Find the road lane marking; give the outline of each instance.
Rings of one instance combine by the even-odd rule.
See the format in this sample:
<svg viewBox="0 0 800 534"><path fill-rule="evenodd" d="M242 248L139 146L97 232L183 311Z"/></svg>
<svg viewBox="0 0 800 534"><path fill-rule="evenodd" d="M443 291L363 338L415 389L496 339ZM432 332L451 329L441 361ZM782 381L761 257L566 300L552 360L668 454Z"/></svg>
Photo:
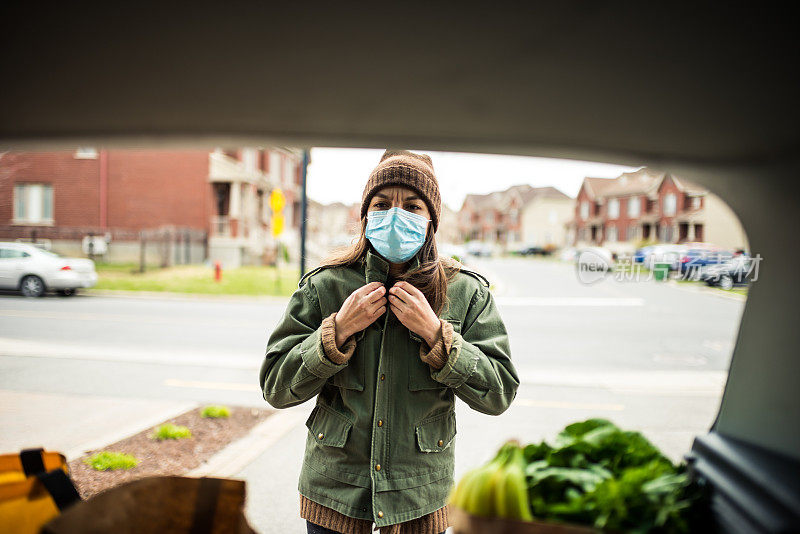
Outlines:
<svg viewBox="0 0 800 534"><path fill-rule="evenodd" d="M599 297L595 298L589 297L505 297L499 296L494 299L501 306L542 307L637 307L644 306L645 302L644 298L607 298Z"/></svg>
<svg viewBox="0 0 800 534"><path fill-rule="evenodd" d="M558 401L549 401L518 398L513 400L511 406L520 405L530 407L569 409L602 410L620 411L625 410L624 404L608 403L589 403Z"/></svg>
<svg viewBox="0 0 800 534"><path fill-rule="evenodd" d="M229 369L240 369L249 370L258 369L263 359L262 353L223 352L221 351L207 352L179 350L167 350L148 347L137 349L115 346L65 344L61 342L41 342L30 340L20 340L0 337L0 357L45 358L123 363L150 364L199 367L219 367Z"/></svg>
<svg viewBox="0 0 800 534"><path fill-rule="evenodd" d="M261 391L259 387L254 384L237 383L227 382L194 381L175 379L168 379L164 381L164 385L174 387L190 388L216 390L239 391Z"/></svg>
<svg viewBox="0 0 800 534"><path fill-rule="evenodd" d="M0 317L31 318L53 320L73 320L97 322L112 322L158 324L168 324L198 326L205 328L206 326L260 328L264 327L265 322L242 319L228 320L221 318L215 318L211 320L201 320L197 318L158 315L154 316L150 314L146 315L115 314L101 313L60 312L6 309L8 310L0 310Z"/></svg>

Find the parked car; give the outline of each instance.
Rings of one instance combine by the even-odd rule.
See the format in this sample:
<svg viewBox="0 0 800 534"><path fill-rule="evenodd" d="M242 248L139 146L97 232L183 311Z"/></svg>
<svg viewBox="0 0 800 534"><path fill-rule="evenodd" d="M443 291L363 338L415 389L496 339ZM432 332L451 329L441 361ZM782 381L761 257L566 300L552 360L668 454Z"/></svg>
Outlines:
<svg viewBox="0 0 800 534"><path fill-rule="evenodd" d="M669 270L679 270L681 259L688 249L685 245L677 244L654 245L646 255L643 262L646 267L652 270L657 263L669 263Z"/></svg>
<svg viewBox="0 0 800 534"><path fill-rule="evenodd" d="M644 263L646 258L654 247L655 246L651 245L637 249L634 254L633 259L634 263Z"/></svg>
<svg viewBox="0 0 800 534"><path fill-rule="evenodd" d="M746 255L740 255L730 259L723 263L707 266L701 269L699 277L703 281L710 286L717 286L728 291L736 285L746 285L753 277L755 273L753 259Z"/></svg>
<svg viewBox="0 0 800 534"><path fill-rule="evenodd" d="M466 244L466 250L468 254L479 257L491 257L493 253L492 247L490 244L477 241L471 241Z"/></svg>
<svg viewBox="0 0 800 534"><path fill-rule="evenodd" d="M720 249L713 248L692 248L687 251L685 255L681 258L680 269L681 273L685 273L694 270L699 270L704 267L711 265L723 264L730 261L734 256L732 252Z"/></svg>
<svg viewBox="0 0 800 534"><path fill-rule="evenodd" d="M30 244L14 242L0 242L0 288L20 291L24 296L37 297L44 295L46 291L53 290L65 295L72 295L79 288L93 287L97 282L97 275L94 261L88 259L65 257Z"/></svg>
<svg viewBox="0 0 800 534"><path fill-rule="evenodd" d="M553 250L545 247L535 246L528 246L519 250L518 254L525 256L534 255L549 255Z"/></svg>

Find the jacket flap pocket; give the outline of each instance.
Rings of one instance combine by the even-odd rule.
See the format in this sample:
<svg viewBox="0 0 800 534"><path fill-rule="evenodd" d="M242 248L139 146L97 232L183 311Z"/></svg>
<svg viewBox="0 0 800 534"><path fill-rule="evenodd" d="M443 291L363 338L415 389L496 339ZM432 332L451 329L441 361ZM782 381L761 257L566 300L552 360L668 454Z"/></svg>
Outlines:
<svg viewBox="0 0 800 534"><path fill-rule="evenodd" d="M456 434L456 418L454 410L449 412L431 417L422 421L416 425L416 436L419 447L422 452L440 452L450 446Z"/></svg>
<svg viewBox="0 0 800 534"><path fill-rule="evenodd" d="M364 365L365 359L363 353L364 348L363 343L358 343L353 355L345 368L338 371L329 379L332 384L341 388L359 391L363 391L365 386L365 369Z"/></svg>
<svg viewBox="0 0 800 534"><path fill-rule="evenodd" d="M324 405L317 404L306 421L306 425L315 441L320 444L335 447L343 447L347 440L348 434L352 426L352 422L343 415Z"/></svg>
<svg viewBox="0 0 800 534"><path fill-rule="evenodd" d="M453 325L454 331L460 332L461 328L461 321L459 320L443 318L445 320ZM412 340L419 342L423 342L422 338L417 334L409 329L409 335Z"/></svg>

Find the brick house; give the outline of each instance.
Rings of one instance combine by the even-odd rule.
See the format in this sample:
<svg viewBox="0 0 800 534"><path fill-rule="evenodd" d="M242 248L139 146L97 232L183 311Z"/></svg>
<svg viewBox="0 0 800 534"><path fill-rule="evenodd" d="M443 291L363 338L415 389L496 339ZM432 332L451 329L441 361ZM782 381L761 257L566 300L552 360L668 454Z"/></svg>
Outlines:
<svg viewBox="0 0 800 534"><path fill-rule="evenodd" d="M0 154L0 240L48 240L55 251L70 255L84 255L86 236L101 236L108 244L105 259L109 261L139 261L142 235L144 236L147 258L177 256L183 261L221 260L227 266L261 262L270 252L268 197L273 188L280 187L285 193L287 204L285 209L287 244L299 226L299 192L301 156L299 151L284 148L221 150L98 150L84 148L73 151L35 152L11 152Z"/></svg>
<svg viewBox="0 0 800 534"><path fill-rule="evenodd" d="M505 248L512 248L523 245L548 246L561 246L566 244L566 223L571 219L574 203L573 199L554 187L533 187L527 184L513 186L503 191L481 194L470 194L466 196L458 215L463 240L475 240L498 244Z"/></svg>
<svg viewBox="0 0 800 534"><path fill-rule="evenodd" d="M585 177L575 201L572 228L574 244L580 246L601 245L615 252L630 253L642 242L679 243L698 241L705 241L727 248L747 248L746 234L732 210L717 196L700 186L668 173L657 173L645 167L612 179Z"/></svg>

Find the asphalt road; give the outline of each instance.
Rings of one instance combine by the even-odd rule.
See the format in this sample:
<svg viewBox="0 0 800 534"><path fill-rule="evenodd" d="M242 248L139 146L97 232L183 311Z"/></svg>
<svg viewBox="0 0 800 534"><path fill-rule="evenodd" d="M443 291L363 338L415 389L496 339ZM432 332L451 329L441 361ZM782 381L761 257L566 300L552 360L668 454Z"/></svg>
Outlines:
<svg viewBox="0 0 800 534"><path fill-rule="evenodd" d="M514 437L526 442L552 439L566 424L591 417L607 417L624 428L640 430L676 462L691 446L693 436L709 430L718 409L744 301L719 291L680 284L606 279L591 285L581 284L571 265L549 260L508 259L474 261L469 265L489 276L510 336L513 359L523 382L513 406L498 418L478 413L458 403L457 474L488 458L504 440ZM264 406L257 384L257 373L270 332L285 308L285 299L136 298L80 296L32 299L3 295L0 301L0 423L6 432L0 443L5 448L15 447L22 437L36 431L24 413L28 406L46 406L49 399L121 414L150 402L153 411L187 402ZM297 425L239 475L248 479L248 517L260 532L303 531L297 516L296 484L306 431L299 416ZM53 439L88 416L85 412L64 423L62 415L51 422ZM311 410L312 400L297 410Z"/></svg>

